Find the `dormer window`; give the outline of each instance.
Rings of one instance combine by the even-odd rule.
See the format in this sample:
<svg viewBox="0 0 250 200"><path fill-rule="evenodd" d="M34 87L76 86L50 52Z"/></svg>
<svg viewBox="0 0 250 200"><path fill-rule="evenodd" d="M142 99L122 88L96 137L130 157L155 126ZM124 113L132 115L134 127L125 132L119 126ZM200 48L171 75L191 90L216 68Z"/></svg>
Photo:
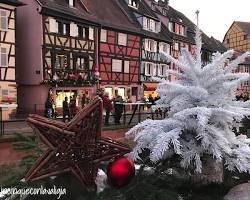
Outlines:
<svg viewBox="0 0 250 200"><path fill-rule="evenodd" d="M137 9L139 6L139 0L129 0L128 3L128 5L132 7Z"/></svg>
<svg viewBox="0 0 250 200"><path fill-rule="evenodd" d="M75 0L68 0L69 6L74 7L75 7Z"/></svg>
<svg viewBox="0 0 250 200"><path fill-rule="evenodd" d="M142 25L144 30L146 30L158 33L161 31L161 22L156 21L152 19L146 18L148 17L143 17L143 23Z"/></svg>

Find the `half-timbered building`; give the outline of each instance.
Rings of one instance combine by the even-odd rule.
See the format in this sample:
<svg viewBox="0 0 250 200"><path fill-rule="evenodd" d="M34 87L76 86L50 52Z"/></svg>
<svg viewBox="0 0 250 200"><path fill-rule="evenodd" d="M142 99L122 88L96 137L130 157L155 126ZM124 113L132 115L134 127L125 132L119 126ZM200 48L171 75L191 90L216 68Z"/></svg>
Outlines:
<svg viewBox="0 0 250 200"><path fill-rule="evenodd" d="M4 0L0 2L0 102L6 102L10 101L16 103L17 94L16 83L16 26L16 11L17 7L24 4L17 0ZM7 110L3 112L5 118L10 118L9 114L14 110Z"/></svg>
<svg viewBox="0 0 250 200"><path fill-rule="evenodd" d="M161 78L168 79L167 71L169 68L169 64L161 59L160 52L170 53L171 38L167 35L165 30L161 22L148 5L144 1L130 0L119 1L119 3L130 19L134 20L134 23L140 28L140 32L142 37L141 46L141 52L140 75L140 79L141 85L144 91L143 95L148 97L150 93L154 97L156 96L155 89L158 83L151 77L156 77Z"/></svg>
<svg viewBox="0 0 250 200"><path fill-rule="evenodd" d="M236 21L232 23L232 24L225 35L224 38L223 42L225 47L229 49L234 49L240 51L249 51L250 49L250 22L244 22Z"/></svg>
<svg viewBox="0 0 250 200"><path fill-rule="evenodd" d="M237 51L236 55L238 55L246 51L250 51L250 22L246 22L234 21L226 33L223 41L224 45L229 49L233 49ZM237 94L248 95L249 98L250 96L250 79L249 81L245 81L238 89ZM238 73L250 73L250 58L248 58L245 62L241 63L238 68L235 72Z"/></svg>
<svg viewBox="0 0 250 200"><path fill-rule="evenodd" d="M167 49L164 45L162 50L170 54L177 59L180 55L182 48L187 48L193 55L195 51L195 39L194 41L196 25L190 21L185 15L171 7L168 0L143 0L140 2L145 2L151 9L154 15L158 18L161 23L161 28L168 37L171 42ZM222 52L226 50L224 46L217 40L213 38L209 38L204 32L202 35L203 44L202 49L202 60L204 64L210 61L213 53L217 51ZM179 71L180 73L180 69L172 63L168 65L168 69ZM169 75L168 78L171 82L178 78L172 75ZM161 45L159 45L159 52L162 51Z"/></svg>
<svg viewBox="0 0 250 200"><path fill-rule="evenodd" d="M20 50L18 56L19 71L18 84L19 82L18 94L20 105L19 111L27 113L34 112L43 112L48 92L50 91L56 107L61 107L65 97L76 95L78 106L80 103L82 93L87 93L91 96L95 89L96 85L91 72L93 67L97 61L97 53L98 31L97 24L91 20L93 17L84 2L80 0L56 0L52 1L42 0L24 0L25 6L18 11L18 16L20 19L18 22L18 28L20 44Z"/></svg>
<svg viewBox="0 0 250 200"><path fill-rule="evenodd" d="M98 58L100 77L100 84L110 96L112 99L116 90L124 99L135 101L138 99L140 87L139 77L140 55L140 50L141 38L137 27L122 11L119 5L119 1L107 0L104 2L101 0L93 0L88 3L88 8L92 14L96 16L96 21L100 24L99 37L99 47Z"/></svg>

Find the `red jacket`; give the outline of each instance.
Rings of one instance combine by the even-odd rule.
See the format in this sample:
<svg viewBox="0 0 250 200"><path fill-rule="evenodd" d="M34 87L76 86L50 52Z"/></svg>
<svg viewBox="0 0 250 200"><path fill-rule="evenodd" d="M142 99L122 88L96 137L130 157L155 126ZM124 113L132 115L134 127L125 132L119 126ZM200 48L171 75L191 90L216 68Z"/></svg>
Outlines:
<svg viewBox="0 0 250 200"><path fill-rule="evenodd" d="M113 109L112 101L109 99L109 96L105 95L103 97L103 106L105 110L110 111Z"/></svg>

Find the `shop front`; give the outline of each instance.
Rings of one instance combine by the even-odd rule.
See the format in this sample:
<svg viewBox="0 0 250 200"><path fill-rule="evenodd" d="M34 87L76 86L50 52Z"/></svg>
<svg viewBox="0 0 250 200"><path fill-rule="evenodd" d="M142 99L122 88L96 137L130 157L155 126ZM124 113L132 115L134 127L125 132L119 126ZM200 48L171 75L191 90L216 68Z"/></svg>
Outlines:
<svg viewBox="0 0 250 200"><path fill-rule="evenodd" d="M94 99L95 91L94 87L58 87L56 88L51 89L51 95L54 102L55 109L58 115L61 116L62 114L63 101L65 100L65 97L67 97L69 102L71 97L75 96L76 100L76 104L79 109L82 107L82 98L84 94L90 101L93 97Z"/></svg>
<svg viewBox="0 0 250 200"><path fill-rule="evenodd" d="M143 94L145 98L148 98L150 94L151 95L152 95L153 98L157 97L158 93L156 91L157 87L159 83L155 82L145 82L147 83L143 83L143 87L144 91Z"/></svg>
<svg viewBox="0 0 250 200"><path fill-rule="evenodd" d="M103 86L104 92L107 92L109 94L109 98L112 99L115 97L115 92L117 91L120 96L122 96L123 100L126 102L136 102L139 98L139 94L140 90L138 85L129 85L131 86L123 85L116 86L112 85L106 85L108 86Z"/></svg>

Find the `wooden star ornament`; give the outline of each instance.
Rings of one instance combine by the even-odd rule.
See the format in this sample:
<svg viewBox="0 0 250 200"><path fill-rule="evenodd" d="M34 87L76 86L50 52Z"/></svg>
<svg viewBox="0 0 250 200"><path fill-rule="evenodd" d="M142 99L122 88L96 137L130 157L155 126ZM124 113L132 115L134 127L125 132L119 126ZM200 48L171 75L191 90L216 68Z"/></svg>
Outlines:
<svg viewBox="0 0 250 200"><path fill-rule="evenodd" d="M113 140L101 137L102 116L103 110L103 106L101 98L97 97L91 103L80 111L69 123L65 123L45 118L38 115L30 115L27 119L27 123L30 125L41 140L48 148L44 153L34 164L24 178L27 182L61 174L66 172L70 172L79 180L81 184L88 188L96 188L95 181L97 175L99 163L128 153L130 150L128 146Z"/></svg>

